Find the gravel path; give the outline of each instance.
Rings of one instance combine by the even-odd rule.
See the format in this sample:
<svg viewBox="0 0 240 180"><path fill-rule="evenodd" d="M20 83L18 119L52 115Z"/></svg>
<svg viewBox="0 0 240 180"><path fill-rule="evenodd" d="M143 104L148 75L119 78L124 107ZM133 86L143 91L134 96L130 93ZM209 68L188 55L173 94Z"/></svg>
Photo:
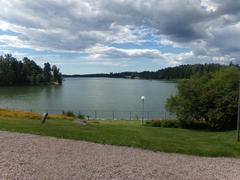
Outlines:
<svg viewBox="0 0 240 180"><path fill-rule="evenodd" d="M157 153L145 150L107 145L103 145L92 143L79 141L67 140L16 133L0 132L0 179L42 179L47 179L51 180L58 179L122 179L174 179L172 180L181 179L240 179L240 159L222 158L209 158L163 153Z"/></svg>

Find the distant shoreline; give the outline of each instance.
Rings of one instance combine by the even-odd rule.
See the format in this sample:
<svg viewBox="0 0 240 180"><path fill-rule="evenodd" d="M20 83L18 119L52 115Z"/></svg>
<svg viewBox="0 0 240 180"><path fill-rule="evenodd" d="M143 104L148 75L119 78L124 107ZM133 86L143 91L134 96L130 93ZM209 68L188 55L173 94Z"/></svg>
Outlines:
<svg viewBox="0 0 240 180"><path fill-rule="evenodd" d="M116 78L135 79L139 79L160 80L169 80L184 79L188 79L192 77L194 75L201 75L214 72L221 70L219 69L227 68L230 66L235 66L239 68L239 66L237 65L229 65L229 66L217 64L191 64L193 65L187 64L189 65L182 65L174 67L170 67L156 71L148 71L138 72L134 71L130 72L130 71L116 73L112 72L108 73L104 73L84 74L75 74L69 75L65 74L61 76L68 79L68 77L75 78Z"/></svg>
<svg viewBox="0 0 240 180"><path fill-rule="evenodd" d="M118 79L133 80L141 80L156 81L170 81L176 82L181 79L151 79L137 78L133 78L117 77L86 77L76 76L78 77L74 76L75 77L68 76L64 77L63 75L63 82L65 78L66 79L79 79L77 78L81 79L79 78L85 79L89 79L87 78L92 79Z"/></svg>
<svg viewBox="0 0 240 180"><path fill-rule="evenodd" d="M43 83L36 84L32 84L26 83L18 84L4 85L0 85L0 87L14 87L29 86L29 87L32 86L30 87L35 86L59 86L63 85L57 82L45 82L47 83L41 82Z"/></svg>

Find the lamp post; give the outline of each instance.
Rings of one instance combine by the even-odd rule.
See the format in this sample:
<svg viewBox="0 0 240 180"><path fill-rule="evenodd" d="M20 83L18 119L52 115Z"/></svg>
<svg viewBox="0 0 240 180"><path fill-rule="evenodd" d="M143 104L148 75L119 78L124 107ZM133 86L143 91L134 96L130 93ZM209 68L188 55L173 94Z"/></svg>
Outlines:
<svg viewBox="0 0 240 180"><path fill-rule="evenodd" d="M144 117L144 104L145 96L141 96L142 104L142 123L143 125Z"/></svg>

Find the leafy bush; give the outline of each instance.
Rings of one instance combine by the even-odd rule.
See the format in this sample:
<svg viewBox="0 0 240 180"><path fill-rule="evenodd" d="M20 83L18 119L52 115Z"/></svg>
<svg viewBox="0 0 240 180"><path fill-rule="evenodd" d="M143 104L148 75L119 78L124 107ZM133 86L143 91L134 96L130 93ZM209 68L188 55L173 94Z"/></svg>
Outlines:
<svg viewBox="0 0 240 180"><path fill-rule="evenodd" d="M239 68L233 67L228 67L217 72L213 74L206 74L202 76L195 76L190 79L186 80L181 80L178 84L178 94L168 99L166 104L166 108L171 112L175 112L179 121L183 125L188 127L196 125L196 122L203 122L208 126L213 130L228 130L236 128L237 110L238 92L238 86L240 78L240 73Z"/></svg>
<svg viewBox="0 0 240 180"><path fill-rule="evenodd" d="M146 124L147 126L156 127L173 128L183 128L190 129L203 130L203 129L207 130L211 130L212 128L204 121L192 121L187 123L186 121L170 120L150 120L152 121L147 121Z"/></svg>
<svg viewBox="0 0 240 180"><path fill-rule="evenodd" d="M160 127L171 128L175 128L179 127L179 122L176 120L151 120L153 121L148 121L147 120L146 125L154 127Z"/></svg>
<svg viewBox="0 0 240 180"><path fill-rule="evenodd" d="M78 117L80 119L85 119L85 115L81 114L78 114L77 118Z"/></svg>
<svg viewBox="0 0 240 180"><path fill-rule="evenodd" d="M63 111L62 114L66 116L72 117L76 117L74 113L75 112L69 111L65 111L67 112Z"/></svg>
<svg viewBox="0 0 240 180"><path fill-rule="evenodd" d="M188 123L185 121L179 121L179 126L183 128L190 129L201 130L205 130L203 129L207 130L211 130L212 128L204 121L195 121L197 120L189 122Z"/></svg>

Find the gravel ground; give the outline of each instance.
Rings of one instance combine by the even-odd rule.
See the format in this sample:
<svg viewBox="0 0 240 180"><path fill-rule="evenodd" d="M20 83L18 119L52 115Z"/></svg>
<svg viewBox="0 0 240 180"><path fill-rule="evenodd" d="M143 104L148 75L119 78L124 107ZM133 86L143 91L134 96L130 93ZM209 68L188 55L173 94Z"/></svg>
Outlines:
<svg viewBox="0 0 240 180"><path fill-rule="evenodd" d="M174 179L172 180L181 179L240 179L240 159L226 158L209 158L183 155L154 152L150 151L132 148L98 144L80 141L57 139L55 138L15 133L3 132L0 131L0 179L24 179L28 180L33 179L47 179L51 180L58 179L122 179Z"/></svg>

